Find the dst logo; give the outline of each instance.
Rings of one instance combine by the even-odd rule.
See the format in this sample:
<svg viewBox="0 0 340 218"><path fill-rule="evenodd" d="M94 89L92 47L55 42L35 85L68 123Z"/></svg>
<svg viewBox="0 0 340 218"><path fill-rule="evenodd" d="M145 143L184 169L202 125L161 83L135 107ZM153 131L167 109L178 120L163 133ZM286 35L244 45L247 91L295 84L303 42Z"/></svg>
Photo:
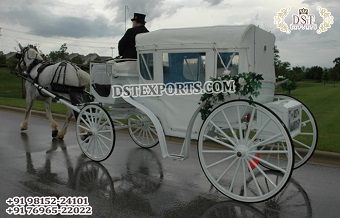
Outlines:
<svg viewBox="0 0 340 218"><path fill-rule="evenodd" d="M292 24L290 24L290 29L293 30L317 30L317 26L318 25L314 24L315 20L315 15L311 14L308 14L308 11L310 11L306 8L301 8L303 9L299 9L299 14L293 14L292 17Z"/></svg>
<svg viewBox="0 0 340 218"><path fill-rule="evenodd" d="M292 30L316 30L317 33L320 34L327 31L331 26L334 22L334 18L328 10L319 6L318 5L317 9L319 12L319 14L323 20L321 24L319 26L315 23L316 17L314 14L310 14L308 8L302 8L298 10L298 14L293 14L292 17L292 22L289 27L285 21L285 19L291 9L288 5L287 7L280 10L274 17L274 22L275 26L281 30L279 31L285 32L288 34L290 34Z"/></svg>

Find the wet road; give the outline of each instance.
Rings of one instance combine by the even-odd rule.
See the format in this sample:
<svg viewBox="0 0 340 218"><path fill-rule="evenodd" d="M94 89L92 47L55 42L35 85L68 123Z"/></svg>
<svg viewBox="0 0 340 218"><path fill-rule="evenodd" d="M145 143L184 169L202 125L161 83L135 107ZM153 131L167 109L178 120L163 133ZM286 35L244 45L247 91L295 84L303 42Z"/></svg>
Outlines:
<svg viewBox="0 0 340 218"><path fill-rule="evenodd" d="M291 179L285 190L272 199L265 202L254 204L244 204L231 200L217 192L210 184L203 174L197 156L196 149L192 149L190 159L183 161L162 158L159 146L149 150L139 149L127 134L118 133L115 148L112 154L106 161L99 163L93 162L83 156L75 137L75 128L71 125L65 139L61 141L51 139L50 126L47 120L36 117L31 118L29 129L22 134L19 130L19 125L23 118L22 114L0 111L0 197L0 217L14 217L6 213L7 208L6 199L16 196L26 197L31 196L88 196L90 205L93 209L93 217L268 217L272 218L279 217L340 217L340 168L326 167L317 165L307 164L294 171ZM181 144L169 141L170 150L178 151Z"/></svg>

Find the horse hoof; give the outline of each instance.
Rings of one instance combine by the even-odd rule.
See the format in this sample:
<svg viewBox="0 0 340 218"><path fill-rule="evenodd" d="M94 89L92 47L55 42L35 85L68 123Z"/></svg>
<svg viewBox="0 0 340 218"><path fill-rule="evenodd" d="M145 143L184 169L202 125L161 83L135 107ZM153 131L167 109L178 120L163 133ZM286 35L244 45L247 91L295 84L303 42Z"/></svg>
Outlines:
<svg viewBox="0 0 340 218"><path fill-rule="evenodd" d="M52 133L52 137L55 138L58 136L58 130L53 130Z"/></svg>
<svg viewBox="0 0 340 218"><path fill-rule="evenodd" d="M27 128L23 128L21 127L20 131L24 131L28 129Z"/></svg>
<svg viewBox="0 0 340 218"><path fill-rule="evenodd" d="M56 137L58 140L63 140L64 139L64 135L59 132Z"/></svg>
<svg viewBox="0 0 340 218"><path fill-rule="evenodd" d="M57 136L58 141L59 140L63 140L64 138L64 136Z"/></svg>

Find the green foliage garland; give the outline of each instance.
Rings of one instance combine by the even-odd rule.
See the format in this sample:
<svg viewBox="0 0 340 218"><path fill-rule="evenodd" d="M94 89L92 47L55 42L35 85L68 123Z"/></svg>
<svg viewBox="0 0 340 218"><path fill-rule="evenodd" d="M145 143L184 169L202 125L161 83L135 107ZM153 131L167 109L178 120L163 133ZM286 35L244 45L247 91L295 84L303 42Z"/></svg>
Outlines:
<svg viewBox="0 0 340 218"><path fill-rule="evenodd" d="M222 81L235 80L235 94L241 96L247 96L251 105L253 102L253 97L257 97L259 94L259 90L261 87L261 80L263 80L263 76L254 72L245 73L246 72L233 76L226 74L220 77L215 78L211 78L211 81L215 82L216 81ZM205 120L212 111L213 107L218 102L224 102L226 93L219 92L221 93L207 93L203 94L200 100L200 104L204 102L205 104L200 111L202 120Z"/></svg>

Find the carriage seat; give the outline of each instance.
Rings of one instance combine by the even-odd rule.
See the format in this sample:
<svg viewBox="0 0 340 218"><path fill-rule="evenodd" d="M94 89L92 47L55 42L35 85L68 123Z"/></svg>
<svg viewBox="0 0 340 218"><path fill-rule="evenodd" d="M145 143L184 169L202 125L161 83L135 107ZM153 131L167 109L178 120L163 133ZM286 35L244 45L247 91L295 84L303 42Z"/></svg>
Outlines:
<svg viewBox="0 0 340 218"><path fill-rule="evenodd" d="M124 76L138 76L137 67L137 60L135 59L116 59L106 62L107 66L107 71L110 75L110 72L113 77Z"/></svg>
<svg viewBox="0 0 340 218"><path fill-rule="evenodd" d="M96 70L93 70L93 75L91 75L92 86L99 95L103 97L107 97L110 96L111 88L112 85L121 85L138 83L138 79L139 77L137 69L137 59L114 59L102 64L96 66Z"/></svg>

